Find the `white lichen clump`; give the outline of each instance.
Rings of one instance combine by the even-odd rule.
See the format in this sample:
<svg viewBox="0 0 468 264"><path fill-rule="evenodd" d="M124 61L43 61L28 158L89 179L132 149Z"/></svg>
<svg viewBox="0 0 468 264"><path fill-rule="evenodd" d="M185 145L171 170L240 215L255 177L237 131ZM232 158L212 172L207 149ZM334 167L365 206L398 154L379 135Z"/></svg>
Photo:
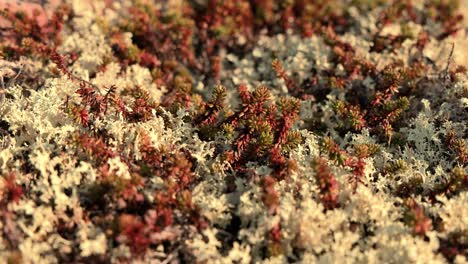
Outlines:
<svg viewBox="0 0 468 264"><path fill-rule="evenodd" d="M56 63L32 57L17 63L0 60L0 77L12 79L20 67L29 72L40 72L43 83L36 90L29 87L28 80L21 79L22 73L0 92L8 95L0 101L0 197L13 197L9 192L13 184L25 190L18 201L0 204L0 262L13 261L18 254L22 263L92 262L94 258L113 262L158 263L184 263L398 263L466 263L468 231L467 156L467 143L468 74L461 71L446 79L449 74L443 70L450 59L449 70L454 70L457 65L468 65L468 32L466 28L441 41L431 34L422 57L433 62L428 72L412 81L428 89L423 91L400 91L409 95L411 105L398 122L393 122L393 134L384 141L371 127L370 110L363 114L369 126L362 129L343 128L336 106L338 101L346 101L355 94L349 90L359 87L373 93L379 89L378 82L361 72L348 78L345 65L334 62L336 54L322 33L306 38L291 30L281 33L261 32L246 54L223 50L220 64L222 68L218 81L206 76L194 77L192 81L198 95L184 101L184 89L173 92L182 99L163 107L172 90L160 81L174 76L159 77L157 67L174 67L174 71L185 71L167 62L152 69L135 60L126 65L117 59L109 33L120 25L120 15L133 16L127 10L134 2L88 5L87 1L69 0L73 15L61 34L63 41L56 51L61 54L77 53L79 57L67 66L74 78L58 74ZM301 98L298 119L289 129L296 131L300 141L296 146L279 153L291 161L287 177L270 186L266 179L277 173L269 158L257 159L248 157L241 170L236 167L240 161L230 162L229 158L238 134L228 135L226 126L212 133L195 121L197 102L210 97L216 83L228 88L223 118L235 120L232 113L245 105L239 97L236 87L246 83L249 92L262 85L269 87L273 102L294 92L272 69L273 60L278 60L289 77L298 85L311 81L312 74L331 74L314 82L312 96ZM442 32L442 25L410 23L407 28L415 37L405 39L399 47L371 53L374 33L383 37L403 34L400 23L389 23L379 32L375 25L383 6L364 12L353 6L348 13L355 23L339 38L354 48L356 58L372 62L380 72L387 65L400 59L406 68L412 64L410 58L420 53L415 47L419 33L424 31ZM122 100L120 107L106 109L105 114L93 116L92 130L75 117L65 103L79 107L85 105L83 97L76 93L82 83L96 87L96 94L104 94L113 87ZM330 174L336 182L337 193L332 206L324 202L324 182ZM156 105L149 115L140 118L137 105L140 94ZM329 136L345 159L332 158L323 142ZM157 5L160 10L184 8L185 1L171 1ZM376 147L375 153L357 159L356 146ZM363 161L361 179L353 185L353 163ZM332 71L348 81L345 87L331 87ZM125 46L135 45L138 38L131 32L122 32ZM260 129L249 123L242 123L247 134ZM257 137L275 137L280 131L267 131ZM323 165L329 172L318 170L318 158L325 158ZM164 220L173 222L163 228L155 228ZM162 217L168 207L171 211L171 220ZM449 259L445 250L459 250ZM102 141L86 141L85 136L98 139L102 134ZM87 204L100 198L105 202L97 205ZM120 194L113 197L105 187ZM235 123L252 110L245 110ZM188 169L191 179L182 178ZM180 14L164 17L170 21ZM208 109L216 103L205 101ZM270 143L268 152L278 146ZM415 8L424 6L416 0ZM186 103L187 107L171 108ZM130 122L128 116L138 116ZM135 240L130 236L148 239Z"/></svg>

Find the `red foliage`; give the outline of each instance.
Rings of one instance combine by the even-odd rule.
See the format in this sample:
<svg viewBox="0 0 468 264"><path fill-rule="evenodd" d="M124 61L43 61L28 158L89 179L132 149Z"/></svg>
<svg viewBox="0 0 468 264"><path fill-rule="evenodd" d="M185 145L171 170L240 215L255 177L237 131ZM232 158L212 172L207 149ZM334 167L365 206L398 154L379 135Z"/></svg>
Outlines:
<svg viewBox="0 0 468 264"><path fill-rule="evenodd" d="M275 242L280 242L281 240L281 228L280 224L277 224L271 229L270 234L270 239Z"/></svg>
<svg viewBox="0 0 468 264"><path fill-rule="evenodd" d="M0 15L10 23L12 27L6 27L0 36L6 40L1 46L5 49L9 49L16 52L10 54L13 58L18 59L21 55L25 55L26 52L35 51L37 52L39 47L43 48L49 46L53 47L60 43L60 38L59 36L63 26L63 17L70 14L71 10L67 5L61 5L53 12L51 19L43 23L40 21L38 12L33 12L33 16L29 16L25 11L11 11L7 9L0 10ZM28 43L27 46L23 44ZM36 55L41 55L40 53Z"/></svg>
<svg viewBox="0 0 468 264"><path fill-rule="evenodd" d="M106 163L108 159L115 157L117 155L104 141L103 137L93 137L87 134L82 134L75 137L75 141L82 150L88 155L93 157L99 164Z"/></svg>
<svg viewBox="0 0 468 264"><path fill-rule="evenodd" d="M321 196L320 198L323 204L326 209L333 209L339 206L338 198L339 192L339 188L338 183L333 175L330 170L327 164L327 160L322 158L318 158L314 163L314 169L316 173L315 177L317 181Z"/></svg>
<svg viewBox="0 0 468 264"><path fill-rule="evenodd" d="M426 216L424 210L424 208L417 204L415 200L413 199L409 199L405 202L406 208L407 206L408 211L405 216L405 219L408 224L413 227L413 233L416 235L423 236L429 231L432 229L432 223L431 219Z"/></svg>
<svg viewBox="0 0 468 264"><path fill-rule="evenodd" d="M19 244L22 239L22 233L16 223L16 214L10 210L8 205L11 203L18 203L23 195L23 188L16 184L16 177L15 173L11 172L3 176L4 185L0 192L0 222L2 223L2 227L0 233L4 239L4 246L8 248L18 248Z"/></svg>
<svg viewBox="0 0 468 264"><path fill-rule="evenodd" d="M325 137L321 143L321 149L328 155L329 159L330 159L340 165L345 165L346 157L347 159L346 153L345 151L341 149L339 145L335 142L333 140L331 137Z"/></svg>
<svg viewBox="0 0 468 264"><path fill-rule="evenodd" d="M281 151L279 147L275 147L270 151L269 155L270 155L269 161L270 161L269 167L273 169L273 174L277 180L282 180L287 179L288 175L297 169L297 165L295 160L286 158L285 156L281 154Z"/></svg>
<svg viewBox="0 0 468 264"><path fill-rule="evenodd" d="M274 188L276 181L273 177L269 176L266 176L262 178L262 181L264 193L264 194L262 198L264 203L267 207L270 214L275 214L279 205L279 198L280 200L279 194Z"/></svg>
<svg viewBox="0 0 468 264"><path fill-rule="evenodd" d="M292 165L283 155L282 148L288 141L288 136L293 124L298 117L299 111L299 101L295 99L281 99L278 105L278 109L270 100L270 94L267 88L263 86L256 88L253 92L249 92L244 84L239 87L239 93L242 103L240 109L226 119L222 123L231 125L238 134L232 145L233 150L227 152L228 161L232 163L236 169L241 169L249 160L257 160L261 157L269 157L267 160L274 171L278 179L284 179L287 175Z"/></svg>
<svg viewBox="0 0 468 264"><path fill-rule="evenodd" d="M280 146L284 145L286 143L288 134L299 115L300 105L300 101L296 99L285 99L280 101L279 106L281 113L277 121L272 127L278 129L279 127L279 132L275 143Z"/></svg>
<svg viewBox="0 0 468 264"><path fill-rule="evenodd" d="M340 118L344 119L344 127L341 129L357 131L361 131L364 127L366 125L366 121L364 117L365 115L365 111L363 111L356 105L351 105L348 103L344 103L340 101L335 104L334 109L337 113Z"/></svg>
<svg viewBox="0 0 468 264"><path fill-rule="evenodd" d="M416 48L422 52L422 50L426 47L430 40L430 36L428 32L426 31L421 31L418 36L417 38L417 42L414 44Z"/></svg>
<svg viewBox="0 0 468 264"><path fill-rule="evenodd" d="M172 191L170 190L167 192L158 192L155 194L156 208L155 226L157 230L162 230L164 227L172 225L174 221L173 216L173 208L175 204L175 200L174 200Z"/></svg>
<svg viewBox="0 0 468 264"><path fill-rule="evenodd" d="M447 258L450 262L454 262L454 259L459 255L466 255L467 250L468 246L466 242L466 238L468 234L468 231L464 230L450 232L446 238L439 238L440 247L439 247L438 251L443 254L445 258Z"/></svg>
<svg viewBox="0 0 468 264"><path fill-rule="evenodd" d="M11 172L4 177L4 189L2 190L3 194L3 196L2 200L5 202L18 202L21 198L23 194L23 190L21 186L17 185L15 181L17 179L16 178L15 174Z"/></svg>
<svg viewBox="0 0 468 264"><path fill-rule="evenodd" d="M294 92L297 88L297 83L289 77L286 71L281 63L278 59L274 59L272 63L272 67L276 74L276 77L282 79L285 83L288 89L292 92Z"/></svg>
<svg viewBox="0 0 468 264"><path fill-rule="evenodd" d="M144 50L145 51L140 52L139 57L139 64L150 69L152 69L160 65L161 63L157 58L156 56Z"/></svg>
<svg viewBox="0 0 468 264"><path fill-rule="evenodd" d="M197 125L204 126L213 125L217 122L219 118L219 114L223 109L227 91L225 87L221 86L217 86L214 90L214 94L211 100L206 103L203 101L201 104L201 110L199 114L195 118L194 123Z"/></svg>
<svg viewBox="0 0 468 264"><path fill-rule="evenodd" d="M350 179L352 185L355 190L357 183L359 183L363 184L363 178L365 174L364 172L366 164L362 158L358 158L348 157L346 161L345 162L345 166L351 167L352 171L352 175Z"/></svg>
<svg viewBox="0 0 468 264"><path fill-rule="evenodd" d="M120 234L117 238L117 241L127 244L130 248L134 254L141 254L145 252L151 242L148 236L149 226L140 219L140 217L128 214L122 214L119 218L119 225L121 229Z"/></svg>
<svg viewBox="0 0 468 264"><path fill-rule="evenodd" d="M77 119L82 126L88 127L89 125L89 116L88 111L84 108L80 109L78 106L74 106L72 110L73 115L77 117Z"/></svg>
<svg viewBox="0 0 468 264"><path fill-rule="evenodd" d="M357 186L357 182L363 184L363 178L365 174L364 172L366 163L365 163L364 159L371 155L370 151L368 146L363 146L355 148L355 156L352 155L339 147L339 145L333 141L329 136L323 140L322 145L322 151L326 153L330 159L334 161L339 165L346 167L351 170L350 181L354 190Z"/></svg>
<svg viewBox="0 0 468 264"><path fill-rule="evenodd" d="M159 150L152 146L148 137L143 134L142 137L142 141L140 146L140 150L142 157L142 163L141 165L150 170L153 174L168 180L174 181L177 183L173 187L176 192L185 188L192 182L194 178L192 170L192 163L190 159L189 153L185 153L181 151L171 151L170 147L169 149L162 148Z"/></svg>

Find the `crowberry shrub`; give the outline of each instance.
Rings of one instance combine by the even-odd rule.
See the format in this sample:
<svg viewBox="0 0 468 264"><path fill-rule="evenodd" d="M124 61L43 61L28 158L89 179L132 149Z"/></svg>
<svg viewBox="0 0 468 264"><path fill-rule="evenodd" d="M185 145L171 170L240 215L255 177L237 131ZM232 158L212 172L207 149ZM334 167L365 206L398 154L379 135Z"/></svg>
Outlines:
<svg viewBox="0 0 468 264"><path fill-rule="evenodd" d="M467 107L466 33L463 29L464 8L460 1L379 1L242 0L236 1L148 0L95 2L70 0L13 5L0 5L0 263L53 263L121 263L134 262L165 263L338 262L427 263L464 262L466 258L467 148ZM39 11L20 9L32 5Z"/></svg>

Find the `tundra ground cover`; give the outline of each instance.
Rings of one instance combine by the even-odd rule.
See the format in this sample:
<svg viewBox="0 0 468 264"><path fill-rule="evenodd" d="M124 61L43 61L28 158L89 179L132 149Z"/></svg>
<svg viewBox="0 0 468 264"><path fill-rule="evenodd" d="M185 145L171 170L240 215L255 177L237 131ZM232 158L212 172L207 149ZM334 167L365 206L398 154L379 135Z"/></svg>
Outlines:
<svg viewBox="0 0 468 264"><path fill-rule="evenodd" d="M280 263L291 262L314 263L466 263L468 255L467 162L468 80L467 25L463 18L468 8L457 0L371 1L246 0L94 1L67 0L24 12L20 6L3 8L0 41L0 197L0 259L9 263L149 263Z"/></svg>

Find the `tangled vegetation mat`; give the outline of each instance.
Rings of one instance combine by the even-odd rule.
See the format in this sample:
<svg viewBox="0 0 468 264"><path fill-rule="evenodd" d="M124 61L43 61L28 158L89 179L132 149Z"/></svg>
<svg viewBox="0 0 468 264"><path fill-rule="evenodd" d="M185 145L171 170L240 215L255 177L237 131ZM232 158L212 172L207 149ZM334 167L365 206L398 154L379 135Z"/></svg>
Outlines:
<svg viewBox="0 0 468 264"><path fill-rule="evenodd" d="M340 1L312 0L246 0L94 1L70 0L51 4L40 1L30 4L4 4L1 12L0 59L0 263L425 263L467 263L468 252L468 136L468 30L462 16L468 12L466 2L454 0L344 0Z"/></svg>

